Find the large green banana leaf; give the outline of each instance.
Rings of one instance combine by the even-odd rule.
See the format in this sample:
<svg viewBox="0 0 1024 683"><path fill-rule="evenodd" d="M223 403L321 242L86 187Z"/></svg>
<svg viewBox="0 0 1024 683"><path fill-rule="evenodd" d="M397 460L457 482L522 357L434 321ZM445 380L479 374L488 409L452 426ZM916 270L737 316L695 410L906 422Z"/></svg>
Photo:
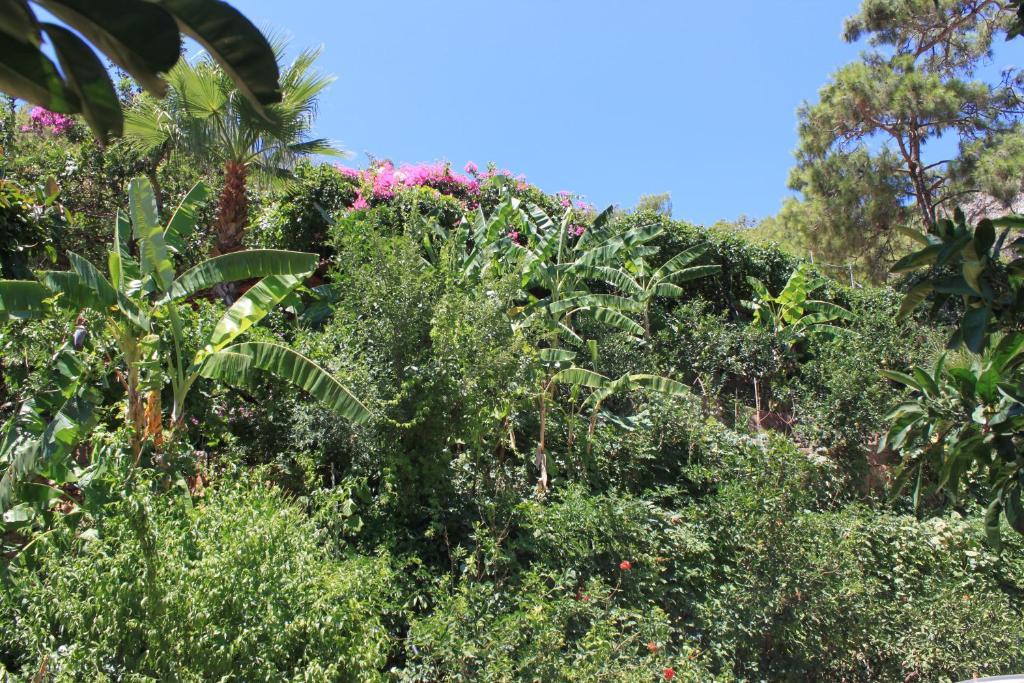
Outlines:
<svg viewBox="0 0 1024 683"><path fill-rule="evenodd" d="M251 250L231 253L206 260L185 272L173 282L169 295L171 300L179 300L222 283L261 278L273 275L293 275L299 277L309 276L316 268L318 260L317 254L280 250Z"/></svg>
<svg viewBox="0 0 1024 683"><path fill-rule="evenodd" d="M265 278L249 290L228 309L216 326L209 339L206 349L201 354L222 350L244 332L264 318L271 310L301 284L302 279L291 275L273 275Z"/></svg>
<svg viewBox="0 0 1024 683"><path fill-rule="evenodd" d="M45 311L44 301L53 294L37 281L13 280L1 280L0 285L0 321L11 319L27 319L43 317Z"/></svg>
<svg viewBox="0 0 1024 683"><path fill-rule="evenodd" d="M368 409L328 372L311 360L282 345L260 342L247 342L227 347L207 357L199 371L202 376L234 384L246 383L252 369L258 369L268 372L301 388L344 417L358 423L366 421L370 416Z"/></svg>

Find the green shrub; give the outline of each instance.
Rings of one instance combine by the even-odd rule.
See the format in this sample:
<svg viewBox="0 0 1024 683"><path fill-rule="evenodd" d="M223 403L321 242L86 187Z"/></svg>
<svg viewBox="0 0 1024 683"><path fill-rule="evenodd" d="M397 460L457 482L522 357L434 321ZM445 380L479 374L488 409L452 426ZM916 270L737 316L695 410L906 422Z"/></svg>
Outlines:
<svg viewBox="0 0 1024 683"><path fill-rule="evenodd" d="M334 252L328 239L332 225L356 199L358 187L355 180L340 173L333 166L326 164L314 164L304 160L294 170L295 178L279 198L265 206L246 234L246 240L253 248L277 248L317 253L324 257L328 257Z"/></svg>
<svg viewBox="0 0 1024 683"><path fill-rule="evenodd" d="M403 679L419 681L563 681L574 680L643 681L662 676L665 669L672 666L678 681L711 681L694 648L674 642L668 620L661 610L639 610L622 605L616 586L594 579L579 587L570 575L531 569L517 586L467 580L457 581L448 591L444 587L431 614L411 624L407 656L409 660Z"/></svg>
<svg viewBox="0 0 1024 683"><path fill-rule="evenodd" d="M978 674L1009 673L1024 666L1024 635L1020 634L1022 569L1019 559L1001 561L983 545L981 524L953 518L922 521L856 506L837 507L836 466L825 459L786 446L776 438L765 448L748 448L730 464L713 468L719 478L714 492L686 510L685 516L712 549L707 582L696 610L695 632L722 669L748 679L781 680L959 680ZM834 489L832 496L815 496L815 491Z"/></svg>
<svg viewBox="0 0 1024 683"><path fill-rule="evenodd" d="M91 541L72 541L66 549L55 544L42 552L37 570L15 574L0 603L0 660L11 670L29 676L44 667L55 680L131 679L136 680L378 680L391 643L379 619L385 605L390 573L387 562L369 557L335 561L322 548L314 527L275 490L231 488L215 493L192 511L177 497L131 500L121 505L121 514L101 520Z"/></svg>

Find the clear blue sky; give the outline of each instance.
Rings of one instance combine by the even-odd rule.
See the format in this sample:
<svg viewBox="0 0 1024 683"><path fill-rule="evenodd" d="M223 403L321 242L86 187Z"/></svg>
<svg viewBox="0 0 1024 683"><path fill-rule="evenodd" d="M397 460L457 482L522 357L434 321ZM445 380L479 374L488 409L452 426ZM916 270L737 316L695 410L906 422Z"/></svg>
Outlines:
<svg viewBox="0 0 1024 683"><path fill-rule="evenodd" d="M233 4L259 25L286 32L294 48L324 45L320 67L338 78L322 101L316 131L357 154L352 164L364 166L366 153L400 162L448 160L460 168L469 159L483 167L489 160L526 175L529 181L550 192L567 190L584 194L592 204L632 206L642 194L670 191L676 217L707 224L740 216L761 217L775 213L787 194L786 181L796 143L796 109L804 99L813 99L832 71L855 58L860 48L844 44L839 37L843 18L857 9L858 0L743 0L699 2L692 0L522 0L518 2L390 0L386 1L233 0Z"/></svg>

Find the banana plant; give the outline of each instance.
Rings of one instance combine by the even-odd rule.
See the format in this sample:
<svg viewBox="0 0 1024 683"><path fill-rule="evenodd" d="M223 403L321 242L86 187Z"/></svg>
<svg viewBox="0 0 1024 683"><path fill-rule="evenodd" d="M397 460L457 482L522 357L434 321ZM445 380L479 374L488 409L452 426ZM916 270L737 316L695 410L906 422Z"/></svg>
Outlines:
<svg viewBox="0 0 1024 683"><path fill-rule="evenodd" d="M543 493L547 491L549 481L546 436L549 408L555 388L560 385L571 385L573 389L571 399L574 405L572 412L573 418L588 408L591 412L587 443L587 454L589 455L593 435L599 416L603 415L621 424L622 420L602 409L603 403L613 395L644 389L670 396L684 396L690 393L686 386L672 379L650 374L626 374L616 379L606 377L594 371L575 366L576 352L559 348L546 348L539 351L539 360L545 371L538 394L540 423L538 444L534 463L538 470L538 492ZM579 391L584 388L593 389L580 406L576 407ZM597 357L596 346L592 341L589 345L592 359ZM570 433L569 446L574 442L574 434Z"/></svg>
<svg viewBox="0 0 1024 683"><path fill-rule="evenodd" d="M913 367L909 373L882 371L886 377L911 389L914 395L888 417L891 425L880 446L904 452L904 459L899 468L895 488L899 491L915 477L914 502L918 502L925 468L937 475L935 489L944 490L955 501L969 472L984 474L992 493L986 521L986 531L993 545L999 546L999 519L1004 512L1009 525L1019 533L1024 533L1024 506L1020 500L1024 482L1024 334L995 335L984 353L972 356L966 367L949 367L943 354L932 368Z"/></svg>
<svg viewBox="0 0 1024 683"><path fill-rule="evenodd" d="M642 390L650 391L672 397L682 397L691 395L690 390L683 384L675 380L658 375L628 373L616 378L611 378L594 371L573 365L557 372L550 380L553 385L568 385L573 387L573 402L578 401L579 390L590 389L578 407L573 409L573 417L589 409L590 415L587 436L586 453L590 453L594 434L598 421L601 416L620 424L623 420L603 409L603 405L611 396Z"/></svg>
<svg viewBox="0 0 1024 683"><path fill-rule="evenodd" d="M753 312L753 323L768 331L780 344L780 348L773 352L779 361L783 355L792 353L799 342L817 335L837 332L842 329L832 323L839 320L852 320L856 317L848 310L834 303L813 299L809 297L828 283L827 278L813 275L809 264L800 264L794 271L778 295L773 295L762 281L749 275L747 279L756 296L755 301L741 301L742 305ZM755 423L760 430L764 404L771 405L772 401L771 394L772 384L770 380L762 390L763 377L753 377L753 384L755 403Z"/></svg>
<svg viewBox="0 0 1024 683"><path fill-rule="evenodd" d="M317 266L316 254L274 250L240 251L209 259L177 274L172 260L195 227L195 210L209 193L202 183L191 190L165 226L159 220L152 188L144 177L130 183L128 214L118 213L113 228L113 243L108 255L107 274L78 254L67 253L72 269L66 272L44 271L33 281L0 281L0 319L58 316L68 309L77 313L91 310L93 329L99 325L113 342L120 358L115 373L127 396L126 417L132 436L132 452L137 464L146 440L159 447L164 437L162 390L169 384L172 401L165 428L172 436L184 421L188 392L201 377L232 384L247 384L256 369L268 372L298 386L346 418L358 422L369 418L368 410L341 383L316 363L282 344L263 342L242 342L238 339L298 288ZM191 358L185 357L183 324L177 307L191 297L223 283L260 279L228 309ZM46 466L44 462L24 463L16 468L8 466L3 480ZM137 246L138 261L131 257L131 242Z"/></svg>
<svg viewBox="0 0 1024 683"><path fill-rule="evenodd" d="M559 339L571 340L582 346L584 341L573 328L573 318L584 314L599 322L640 337L644 332L643 328L626 313L636 314L642 311L641 303L632 297L592 291L588 283L599 269L619 264L619 255L629 242L609 235L609 223L612 213L611 206L595 218L592 225L574 240L573 228L574 210L569 208L557 224L538 206L529 204L518 213L528 237L525 245L505 237L504 246L520 256L521 282L527 301L526 305L513 309L513 318L521 325L538 324L550 333L553 346L557 346Z"/></svg>
<svg viewBox="0 0 1024 683"><path fill-rule="evenodd" d="M831 323L840 320L852 320L856 317L848 310L834 303L810 299L810 295L828 283L827 278L813 276L809 264L801 264L794 271L779 295L772 295L764 283L751 275L746 278L756 294L756 300L742 302L753 314L754 323L768 330L783 342L787 347L791 347L801 340L819 333L833 332L841 329Z"/></svg>
<svg viewBox="0 0 1024 683"><path fill-rule="evenodd" d="M692 265L707 252L710 245L706 242L701 242L677 254L660 266L653 267L649 258L658 252L658 248L646 244L663 233L663 228L656 226L652 228L637 228L622 236L614 239L607 247L613 255L622 253L623 266L595 265L583 270L583 274L611 285L621 292L639 302L642 312L644 335L648 340L651 336L650 308L657 297L678 298L686 294L681 284L714 274L722 270L718 264Z"/></svg>
<svg viewBox="0 0 1024 683"><path fill-rule="evenodd" d="M672 397L691 396L690 390L683 384L675 380L657 375L638 373L628 373L616 378L610 378L588 369L574 366L560 371L551 378L554 384L570 385L579 388L588 388L592 390L584 399L579 410L590 410L590 421L588 429L588 441L592 438L598 419L602 414L609 418L613 416L602 409L605 401L615 395L642 390L646 390Z"/></svg>
<svg viewBox="0 0 1024 683"><path fill-rule="evenodd" d="M103 400L89 364L72 343L61 346L51 358L41 390L26 400L4 426L0 447L0 466L4 473L0 480L0 511L3 515L3 528L9 531L31 522L38 513L49 508L53 500L65 497L61 487L76 480L73 453L75 446L88 432L96 422L96 410ZM43 480L31 481L32 475L39 475ZM11 507L16 499L19 505Z"/></svg>

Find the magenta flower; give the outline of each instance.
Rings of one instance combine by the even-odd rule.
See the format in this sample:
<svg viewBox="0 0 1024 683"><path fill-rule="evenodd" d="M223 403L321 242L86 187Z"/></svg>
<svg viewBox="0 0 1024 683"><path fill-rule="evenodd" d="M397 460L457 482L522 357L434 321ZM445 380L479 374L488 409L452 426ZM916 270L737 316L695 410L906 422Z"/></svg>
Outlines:
<svg viewBox="0 0 1024 683"><path fill-rule="evenodd" d="M336 170L344 176L355 179L360 179L361 173L359 170L348 167L341 165L336 164L335 166Z"/></svg>
<svg viewBox="0 0 1024 683"><path fill-rule="evenodd" d="M464 171L469 174L474 176L478 175L479 170L477 165L473 162L469 160L464 167Z"/></svg>
<svg viewBox="0 0 1024 683"><path fill-rule="evenodd" d="M65 132L74 125L74 120L72 117L50 111L42 107L37 106L30 111L29 116L31 123L29 126L23 126L21 131L26 132L30 131L43 132L48 131L54 134L59 135Z"/></svg>
<svg viewBox="0 0 1024 683"><path fill-rule="evenodd" d="M354 210L361 210L368 209L369 205L362 195L361 192L357 192L357 196L351 207Z"/></svg>

